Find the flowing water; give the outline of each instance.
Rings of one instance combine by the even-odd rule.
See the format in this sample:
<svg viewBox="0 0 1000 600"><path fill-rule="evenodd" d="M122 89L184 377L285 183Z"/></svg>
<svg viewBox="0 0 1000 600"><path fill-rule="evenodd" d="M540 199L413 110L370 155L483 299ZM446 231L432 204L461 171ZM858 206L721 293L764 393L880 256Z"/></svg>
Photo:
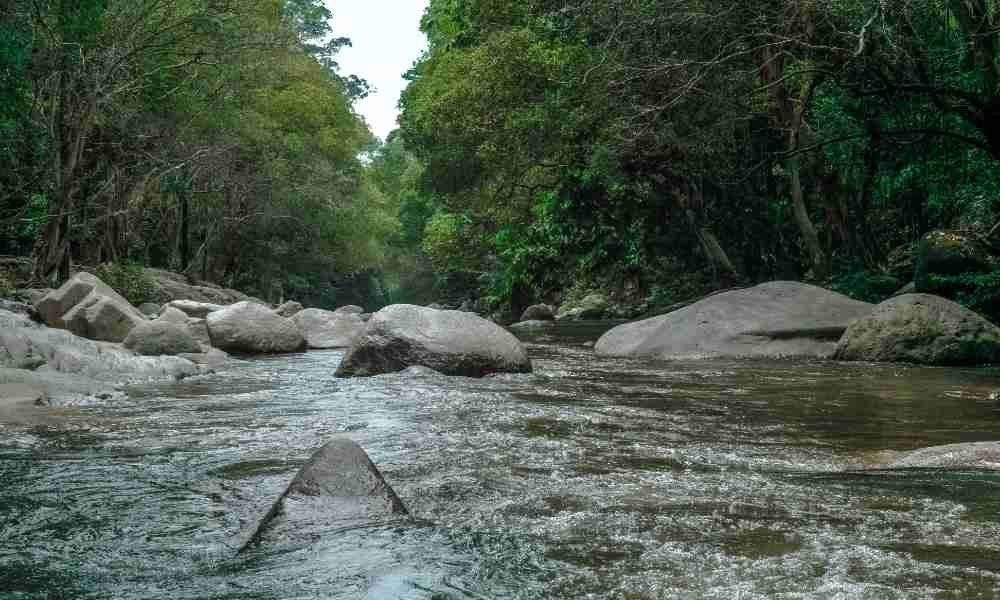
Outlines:
<svg viewBox="0 0 1000 600"><path fill-rule="evenodd" d="M722 361L663 363L596 358L582 342L597 339L602 324L556 326L528 338L535 374L481 379L394 375L341 381L332 376L342 353L324 352L240 361L220 373L171 384L131 389L131 397L78 408L59 425L0 432L0 598L201 599L719 598L999 598L1000 589L1000 473L984 471L874 469L882 452L946 443L1000 439L1000 406L989 398L999 379L986 371L792 361ZM408 506L413 519L273 537L237 555L238 537L277 496L305 459L330 436L344 433L361 443Z"/></svg>

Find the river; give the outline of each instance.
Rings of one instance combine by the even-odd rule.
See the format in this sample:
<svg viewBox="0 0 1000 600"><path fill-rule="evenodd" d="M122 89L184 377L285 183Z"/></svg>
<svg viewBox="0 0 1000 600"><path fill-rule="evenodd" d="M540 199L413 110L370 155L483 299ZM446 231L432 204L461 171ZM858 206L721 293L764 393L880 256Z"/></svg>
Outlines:
<svg viewBox="0 0 1000 600"><path fill-rule="evenodd" d="M175 383L131 388L130 398L77 407L57 426L2 431L0 441L0 599L450 599L483 598L733 599L1000 598L1000 472L872 469L884 452L946 443L1000 439L1000 405L988 395L1000 385L991 371L793 361L711 361L663 363L597 358L587 346L610 324L556 325L526 337L535 374L478 379L396 375L342 381L332 376L343 353L332 351L235 361L222 372ZM407 505L414 518L354 528L264 537L260 543L237 555L238 537L275 498L311 452L331 436L344 432L363 446Z"/></svg>

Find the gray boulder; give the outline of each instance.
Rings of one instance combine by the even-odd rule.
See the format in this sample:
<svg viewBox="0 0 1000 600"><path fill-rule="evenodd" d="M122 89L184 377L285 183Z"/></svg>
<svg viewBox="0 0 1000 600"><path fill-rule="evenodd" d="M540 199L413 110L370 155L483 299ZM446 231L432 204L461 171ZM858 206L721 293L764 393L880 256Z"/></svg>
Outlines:
<svg viewBox="0 0 1000 600"><path fill-rule="evenodd" d="M525 321L522 321L509 325L509 329L520 330L533 330L545 328L551 325L551 321L547 320L529 320Z"/></svg>
<svg viewBox="0 0 1000 600"><path fill-rule="evenodd" d="M182 274L165 271L160 269L146 268L144 272L147 278L152 282L153 294L157 302L166 303L175 300L188 300L203 303L209 303L221 305L227 305L252 298L236 290L228 289L209 282L196 281Z"/></svg>
<svg viewBox="0 0 1000 600"><path fill-rule="evenodd" d="M365 325L358 314L346 312L333 312L320 309L311 308L300 311L291 318L303 334L309 348L318 349L341 348L349 347L360 334L364 331Z"/></svg>
<svg viewBox="0 0 1000 600"><path fill-rule="evenodd" d="M947 299L927 294L905 294L888 300L880 304L868 315L856 321L848 328L838 344L835 358L846 361L901 362L931 365L975 365L1000 362L1000 329L979 315Z"/></svg>
<svg viewBox="0 0 1000 600"><path fill-rule="evenodd" d="M0 310L2 310L14 313L22 314L30 318L36 318L38 314L34 306L21 302L10 300L0 298Z"/></svg>
<svg viewBox="0 0 1000 600"><path fill-rule="evenodd" d="M201 351L200 345L190 333L187 327L187 323L182 324L161 320L142 323L133 328L122 344L127 348L144 356L175 355L185 353L197 353Z"/></svg>
<svg viewBox="0 0 1000 600"><path fill-rule="evenodd" d="M157 320L171 323L185 327L190 335L200 344L207 346L211 346L211 340L205 319L201 318L190 317L185 313L175 307L167 306Z"/></svg>
<svg viewBox="0 0 1000 600"><path fill-rule="evenodd" d="M365 312L363 307L355 305L347 305L337 308L334 312L340 314L355 314L360 315Z"/></svg>
<svg viewBox="0 0 1000 600"><path fill-rule="evenodd" d="M306 344L301 332L292 320L280 316L275 311L251 301L242 301L211 313L206 318L209 333L213 346L229 352L250 353L272 353L293 352L303 350Z"/></svg>
<svg viewBox="0 0 1000 600"><path fill-rule="evenodd" d="M273 520L277 521L268 530L268 535L301 535L303 529L313 529L319 525L355 526L366 523L382 521L408 515L405 506L361 447L347 437L337 437L316 451L299 471L284 492L245 538L240 551L259 539L264 527Z"/></svg>
<svg viewBox="0 0 1000 600"><path fill-rule="evenodd" d="M837 341L851 323L871 313L872 305L814 286L797 282L778 281L711 296L667 314L615 327L600 338L595 345L595 353L608 356L678 359L728 357L785 357L792 356L829 358L835 353Z"/></svg>
<svg viewBox="0 0 1000 600"><path fill-rule="evenodd" d="M218 304L193 301L194 300L174 300L167 303L164 308L173 308L185 313L188 317L204 318L209 314L223 309L226 306Z"/></svg>
<svg viewBox="0 0 1000 600"><path fill-rule="evenodd" d="M444 311L411 305L398 304L387 307L374 314L368 322L362 334L349 349L336 372L337 377L366 376L400 371L410 366L422 365L445 374L479 377L496 372L526 373L531 371L531 363L524 347L512 334L495 324L474 314L457 311Z"/></svg>
<svg viewBox="0 0 1000 600"><path fill-rule="evenodd" d="M546 304L537 304L528 307L521 316L520 321L524 322L529 321L550 321L556 318L554 308Z"/></svg>
<svg viewBox="0 0 1000 600"><path fill-rule="evenodd" d="M303 305L296 301L288 301L277 307L276 312L283 317L290 318L304 309Z"/></svg>
<svg viewBox="0 0 1000 600"><path fill-rule="evenodd" d="M41 299L35 307L45 323L52 327L67 329L80 336L96 340L115 342L121 342L135 326L146 320L142 313L116 292L91 273L82 272L76 274L58 289L51 292Z"/></svg>

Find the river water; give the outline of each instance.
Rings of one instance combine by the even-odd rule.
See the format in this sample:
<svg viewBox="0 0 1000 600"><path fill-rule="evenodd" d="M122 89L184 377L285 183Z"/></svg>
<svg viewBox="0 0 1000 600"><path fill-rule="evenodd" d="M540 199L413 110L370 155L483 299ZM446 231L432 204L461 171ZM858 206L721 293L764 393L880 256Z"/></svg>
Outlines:
<svg viewBox="0 0 1000 600"><path fill-rule="evenodd" d="M526 338L536 373L481 379L394 375L344 381L332 377L342 352L320 352L240 361L216 374L177 383L133 388L129 399L78 407L58 426L0 431L0 599L334 599L595 598L634 599L872 598L1000 598L1000 474L986 471L876 470L882 452L955 442L1000 439L1000 406L989 398L999 379L987 371L789 361L719 361L663 363L596 358L583 342L595 340L608 324L558 325ZM345 432L364 447L412 512L413 519L271 537L237 555L239 537L272 502L308 455L332 436Z"/></svg>

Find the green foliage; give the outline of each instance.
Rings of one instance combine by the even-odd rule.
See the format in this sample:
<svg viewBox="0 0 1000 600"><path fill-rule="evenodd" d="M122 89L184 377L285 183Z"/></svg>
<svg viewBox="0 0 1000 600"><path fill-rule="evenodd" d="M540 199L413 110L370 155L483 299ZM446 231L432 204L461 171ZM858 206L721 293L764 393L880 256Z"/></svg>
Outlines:
<svg viewBox="0 0 1000 600"><path fill-rule="evenodd" d="M95 268L94 272L96 276L130 302L134 307L146 302L152 302L155 298L155 287L153 281L145 272L143 266L133 263L104 263Z"/></svg>
<svg viewBox="0 0 1000 600"><path fill-rule="evenodd" d="M0 298L11 298L14 294L15 288L12 280L7 273L0 271Z"/></svg>

